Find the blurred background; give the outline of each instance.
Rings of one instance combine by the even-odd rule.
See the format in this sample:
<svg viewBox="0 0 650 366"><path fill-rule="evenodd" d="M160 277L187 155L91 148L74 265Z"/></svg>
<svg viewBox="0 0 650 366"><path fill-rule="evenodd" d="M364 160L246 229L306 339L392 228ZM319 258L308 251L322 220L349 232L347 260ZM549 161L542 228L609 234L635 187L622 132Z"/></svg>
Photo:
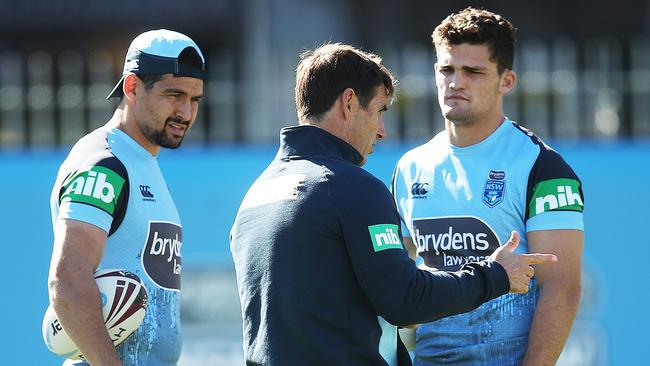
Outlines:
<svg viewBox="0 0 650 366"><path fill-rule="evenodd" d="M1 202L0 223L5 251L3 257L6 279L0 307L4 332L3 359L33 365L53 365L62 360L49 353L41 339L41 318L48 304L47 277L52 241L49 195L59 165L79 137L108 121L118 101L104 99L119 78L126 49L136 34L158 27L185 32L199 44L207 58L209 75L199 116L180 151L163 151L158 160L180 211L184 227L183 266L183 313L185 336L181 365L242 365L240 312L228 240L229 228L247 188L276 153L279 128L296 123L293 99L294 72L299 53L327 42L343 42L380 54L401 82L397 101L384 117L389 138L379 145L365 168L387 183L400 154L425 141L443 128L433 85L431 31L446 15L472 4L505 15L519 29L515 68L519 77L516 89L505 101L508 116L533 130L563 154L583 181L586 207L585 218L586 234L582 306L559 365L613 365L648 364L650 357L648 275L644 265L650 255L646 230L650 223L647 212L650 202L650 0L635 0L612 2L546 0L525 2L507 0L479 1L297 0L128 1L70 0L0 0L0 139Z"/></svg>

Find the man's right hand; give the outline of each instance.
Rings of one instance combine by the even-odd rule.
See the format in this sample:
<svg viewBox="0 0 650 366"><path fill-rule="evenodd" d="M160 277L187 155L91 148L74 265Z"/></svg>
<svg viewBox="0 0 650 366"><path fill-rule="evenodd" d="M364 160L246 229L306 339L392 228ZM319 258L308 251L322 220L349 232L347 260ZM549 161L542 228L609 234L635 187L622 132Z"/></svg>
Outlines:
<svg viewBox="0 0 650 366"><path fill-rule="evenodd" d="M518 246L520 239L517 231L512 231L511 236L506 244L498 248L488 259L497 262L506 270L510 283L510 293L527 293L530 280L534 275L534 269L531 265L557 262L557 257L552 254L517 254L513 252Z"/></svg>
<svg viewBox="0 0 650 366"><path fill-rule="evenodd" d="M79 348L86 359L90 364L100 366L121 366L122 363L105 326L102 311L101 298L93 274L100 262L103 254L107 233L98 227L81 221L63 219L57 221L55 225L55 238L49 276L49 290L50 300L60 322L70 337Z"/></svg>

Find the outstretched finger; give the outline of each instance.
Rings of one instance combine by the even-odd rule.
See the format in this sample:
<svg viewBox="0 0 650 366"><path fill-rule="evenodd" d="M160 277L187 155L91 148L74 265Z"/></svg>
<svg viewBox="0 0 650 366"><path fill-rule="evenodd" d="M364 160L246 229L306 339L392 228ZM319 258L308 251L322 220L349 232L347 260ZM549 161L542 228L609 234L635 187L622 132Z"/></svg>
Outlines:
<svg viewBox="0 0 650 366"><path fill-rule="evenodd" d="M550 263L557 262L557 258L555 255L551 254L523 254L523 255L528 263L529 264L537 264Z"/></svg>
<svg viewBox="0 0 650 366"><path fill-rule="evenodd" d="M504 246L505 246L508 251L513 252L517 247L520 241L519 235L516 231L512 231L509 239Z"/></svg>

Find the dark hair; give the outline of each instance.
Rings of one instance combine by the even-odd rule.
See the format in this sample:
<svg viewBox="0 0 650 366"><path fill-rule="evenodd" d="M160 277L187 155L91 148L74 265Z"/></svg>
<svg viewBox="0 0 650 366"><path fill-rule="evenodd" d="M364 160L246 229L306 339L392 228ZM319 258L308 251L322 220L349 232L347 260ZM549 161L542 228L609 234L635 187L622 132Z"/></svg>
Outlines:
<svg viewBox="0 0 650 366"><path fill-rule="evenodd" d="M152 89L155 83L159 81L163 78L164 74L145 74L141 75L137 75L139 79L143 82L144 86L144 87L147 91Z"/></svg>
<svg viewBox="0 0 650 366"><path fill-rule="evenodd" d="M445 19L435 29L432 34L433 44L437 47L441 45L457 45L465 43L474 44L483 44L487 45L490 51L490 60L496 62L499 74L503 73L506 69L512 69L514 56L515 32L516 30L512 24L502 16L486 10L469 7L461 11L450 15Z"/></svg>
<svg viewBox="0 0 650 366"><path fill-rule="evenodd" d="M348 88L352 88L359 97L360 104L365 110L376 93L376 88L382 85L386 88L390 101L394 94L394 86L397 82L389 70L382 64L379 56L359 50L351 46L338 43L326 44L313 51L304 52L296 69L295 101L299 121L310 119L319 120L325 112L329 111L342 92Z"/></svg>

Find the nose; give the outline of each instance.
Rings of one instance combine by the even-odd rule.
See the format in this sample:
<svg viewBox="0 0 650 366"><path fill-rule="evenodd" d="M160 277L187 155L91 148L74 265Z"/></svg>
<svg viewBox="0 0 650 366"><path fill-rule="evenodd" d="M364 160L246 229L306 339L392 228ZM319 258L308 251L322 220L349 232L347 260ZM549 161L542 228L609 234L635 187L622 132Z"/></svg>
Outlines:
<svg viewBox="0 0 650 366"><path fill-rule="evenodd" d="M382 117L380 117L379 121L379 125L376 136L377 140L383 140L387 135Z"/></svg>
<svg viewBox="0 0 650 366"><path fill-rule="evenodd" d="M463 81L461 76L460 73L456 72L450 75L448 79L449 81L448 86L449 84L449 88L454 90L458 90L463 88Z"/></svg>
<svg viewBox="0 0 650 366"><path fill-rule="evenodd" d="M179 101L177 105L176 112L176 117L183 120L184 121L190 121L193 115L193 109L191 101L188 98L187 100Z"/></svg>

